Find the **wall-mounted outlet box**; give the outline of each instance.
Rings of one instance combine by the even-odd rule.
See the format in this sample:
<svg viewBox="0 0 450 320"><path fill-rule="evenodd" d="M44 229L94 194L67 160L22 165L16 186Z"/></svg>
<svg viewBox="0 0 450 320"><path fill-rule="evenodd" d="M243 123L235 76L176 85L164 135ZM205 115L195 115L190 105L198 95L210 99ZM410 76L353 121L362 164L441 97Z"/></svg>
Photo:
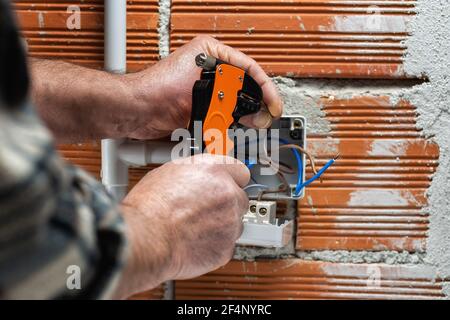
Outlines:
<svg viewBox="0 0 450 320"><path fill-rule="evenodd" d="M295 195L295 188L299 180L299 169L301 174L300 183L304 182L305 154L298 152L302 165L298 167L298 161L292 149L283 149L279 151L278 163L286 168L290 168L289 172L283 174L290 187L284 192L267 194L258 200L261 190L257 188L248 188L247 192L251 200L248 211L244 218L244 227L243 234L236 244L267 247L282 247L288 244L292 237L294 221L276 218L276 200L296 200L303 197L303 189L299 194ZM125 170L122 174L126 173L129 166L142 166L148 164L164 163L171 160L171 152L175 142L153 141L144 142L127 140L113 147L118 150L117 157L110 157L109 161L117 161L116 166L106 166L106 168L118 168L119 163ZM276 139L281 142L277 146L284 144L293 144L302 148L306 148L306 121L304 117L295 115L283 117L273 122L271 129L263 138L256 137L253 142L260 146L265 143L267 155L273 158L272 145L272 139ZM264 185L266 189L278 190L282 182L276 171L263 171L264 163L254 165L251 169L252 180L249 184L259 184ZM108 171L114 175L114 182L119 175L117 170ZM124 179L123 190L127 187L128 178Z"/></svg>
<svg viewBox="0 0 450 320"><path fill-rule="evenodd" d="M297 196L294 191L298 181L298 170L301 170L301 183L305 182L305 163L306 159L305 154L298 152L301 159L302 167L298 168L297 160L292 149L284 149L279 151L279 163L292 169L292 173L284 174L285 177L290 186L290 190L287 192L273 193L264 195L264 200L296 200L304 197L304 188ZM273 122L271 129L278 129L280 145L285 144L294 144L304 149L306 148L306 120L303 116L295 115L284 116ZM252 178L249 184L258 184L263 185L272 190L276 190L282 182L274 170L271 174L267 174L267 170L262 171L263 164L256 164L250 169ZM249 199L257 199L261 190L257 188L252 188L248 190ZM270 136L267 136L267 152L271 152Z"/></svg>

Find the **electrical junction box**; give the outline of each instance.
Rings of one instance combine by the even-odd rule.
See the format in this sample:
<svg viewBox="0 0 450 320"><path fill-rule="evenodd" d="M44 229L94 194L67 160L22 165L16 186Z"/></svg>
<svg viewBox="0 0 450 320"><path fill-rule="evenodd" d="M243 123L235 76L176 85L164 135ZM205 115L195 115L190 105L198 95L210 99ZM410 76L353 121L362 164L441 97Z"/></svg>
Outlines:
<svg viewBox="0 0 450 320"><path fill-rule="evenodd" d="M263 172L261 167L268 164L256 164L251 167L251 180L248 186L247 193L250 199L248 210L243 219L244 223L243 233L236 243L237 245L265 247L268 248L280 248L286 246L292 239L294 224L292 220L280 218L276 217L277 200L296 200L304 197L304 187L297 195L295 191L298 182L301 184L305 182L305 164L306 158L305 154L301 152L296 152L300 159L301 166L299 166L299 161L291 148L279 150L278 163L291 169L290 173L283 173L284 177L289 185L289 189L285 192L264 194L259 201L261 189L257 187L252 188L251 186L265 186L265 189L277 190L282 183L281 179L275 170L267 175L267 170ZM306 148L306 120L303 116L293 115L285 116L273 122L271 129L278 129L277 134L273 135L271 130L265 138L266 142L258 140L258 149L261 145L261 142L265 142L267 154L273 154L270 149L271 147L270 139L278 138L281 146L282 144L300 146L304 151ZM299 180L299 172L301 176Z"/></svg>
<svg viewBox="0 0 450 320"><path fill-rule="evenodd" d="M279 162L293 169L293 173L284 175L291 189L288 193L277 193L264 195L264 200L296 200L301 199L304 195L304 189L296 196L295 189L298 179L298 170L301 170L301 183L305 182L305 169L306 159L305 154L299 153L301 159L302 167L298 169L297 161L293 151L289 149L284 149L279 151ZM295 115L284 116L272 123L271 129L279 129L279 140L284 142L284 144L294 144L306 150L306 120L303 116ZM262 165L256 164L250 169L252 178L249 185L255 184L264 185L273 190L278 188L282 182L279 177L274 171L272 175L262 174ZM261 190L257 188L252 188L247 191L250 199L257 199ZM268 152L271 152L270 147L271 143L267 141Z"/></svg>
<svg viewBox="0 0 450 320"><path fill-rule="evenodd" d="M296 196L295 187L299 181L298 176L300 169L301 177L300 182L304 183L306 156L299 151L299 160L291 149L281 149L279 153L278 162L286 168L290 168L289 172L283 174L289 187L285 192L276 192L265 195L258 201L262 189L254 188L245 189L251 200L248 211L243 219L244 225L243 234L237 242L238 245L244 245L277 248L286 246L292 238L294 221L276 217L276 200L297 200L304 196L304 189ZM111 145L111 151L117 152L117 157L109 157L110 161L116 161L115 165L105 166L105 172L109 172L115 182L122 175L124 184L120 185L124 194L127 187L128 179L126 175L129 166L143 166L149 164L161 164L171 160L171 153L174 143L163 141L138 141L127 140ZM271 131L262 139L257 139L253 142L259 145L266 145L267 155L271 155L271 139L278 139L283 144L291 144L306 149L306 121L304 117L295 115L289 115L274 121L271 127L275 131ZM252 178L250 184L264 185L266 189L278 190L282 182L276 171L271 169L274 172L261 171L265 164L256 164L250 169ZM117 168L123 168L120 176ZM297 166L300 158L301 167Z"/></svg>

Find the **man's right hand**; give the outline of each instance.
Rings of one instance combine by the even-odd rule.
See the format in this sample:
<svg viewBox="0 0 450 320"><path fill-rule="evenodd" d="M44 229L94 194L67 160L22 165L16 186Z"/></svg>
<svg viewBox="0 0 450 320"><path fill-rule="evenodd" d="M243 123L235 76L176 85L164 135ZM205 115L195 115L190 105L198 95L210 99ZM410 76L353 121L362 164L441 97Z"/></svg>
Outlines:
<svg viewBox="0 0 450 320"><path fill-rule="evenodd" d="M132 190L124 200L122 205L128 228L128 237L131 243L131 255L119 288L118 296L124 297L130 294L150 289L167 280L194 278L226 264L232 257L236 241L242 233L242 217L248 207L248 197L242 189L249 181L250 174L245 165L232 158L204 154L166 164L148 173Z"/></svg>

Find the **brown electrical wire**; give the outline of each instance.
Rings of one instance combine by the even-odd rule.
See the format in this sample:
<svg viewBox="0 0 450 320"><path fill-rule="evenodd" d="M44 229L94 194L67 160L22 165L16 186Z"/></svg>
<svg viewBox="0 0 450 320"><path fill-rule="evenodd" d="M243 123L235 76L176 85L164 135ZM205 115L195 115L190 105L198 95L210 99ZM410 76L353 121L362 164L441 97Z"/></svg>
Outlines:
<svg viewBox="0 0 450 320"><path fill-rule="evenodd" d="M270 190L264 190L259 193L258 197L258 201L261 201L264 195L269 194L281 193L286 192L289 190L290 190L289 185L284 175L280 172L277 173L277 174L282 182L282 184L278 189Z"/></svg>
<svg viewBox="0 0 450 320"><path fill-rule="evenodd" d="M259 161L257 162L261 165L263 165L271 168L275 170L275 171L279 171L286 174L293 174L295 173L294 169L287 164L280 161L276 167L269 157L265 158L260 157Z"/></svg>
<svg viewBox="0 0 450 320"><path fill-rule="evenodd" d="M293 168L286 164L281 162L279 162L279 171L285 174L294 174L295 172L295 170Z"/></svg>
<svg viewBox="0 0 450 320"><path fill-rule="evenodd" d="M277 174L282 182L282 185L278 189L270 190L262 190L259 194L257 198L260 202L264 195L268 194L272 194L286 192L290 190L290 187L284 174L291 174L295 171L286 164L280 162L278 165L278 168L274 166L272 160L268 155L266 150L266 157L263 158L261 157L258 162L263 165L269 166L269 167L277 169ZM295 149L299 151L303 154L306 155L310 163L313 173L317 174L314 157L307 151L301 147L297 145L293 144L287 144L279 147L278 150L289 149ZM322 181L321 176L319 181L323 182Z"/></svg>
<svg viewBox="0 0 450 320"><path fill-rule="evenodd" d="M315 160L313 156L307 151L301 147L297 145L293 144L287 144L279 147L279 150L288 149L295 149L306 155L310 162L312 170L315 176L317 173L317 171L315 165Z"/></svg>

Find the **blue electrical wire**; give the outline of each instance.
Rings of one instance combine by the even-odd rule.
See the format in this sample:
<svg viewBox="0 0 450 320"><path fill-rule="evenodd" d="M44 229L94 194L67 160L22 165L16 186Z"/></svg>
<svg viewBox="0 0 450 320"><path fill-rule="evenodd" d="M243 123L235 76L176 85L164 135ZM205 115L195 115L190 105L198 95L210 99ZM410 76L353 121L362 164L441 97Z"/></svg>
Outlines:
<svg viewBox="0 0 450 320"><path fill-rule="evenodd" d="M316 180L319 179L322 174L336 161L337 157L328 161L326 165L319 170L315 175L303 183L302 184L303 176L303 163L302 158L300 154L297 149L292 149L292 151L296 159L297 163L298 170L297 179L297 183L295 191L295 196L299 196L300 193L302 189L306 187ZM287 140L283 139L278 140L284 144L289 144Z"/></svg>
<svg viewBox="0 0 450 320"><path fill-rule="evenodd" d="M295 192L295 196L297 196L300 194L302 182L303 180L303 165L302 158L299 152L295 149L291 149L296 159L297 163L297 171L298 169L297 178L297 182ZM283 144L288 144L290 143L286 140L281 138L278 140Z"/></svg>
<svg viewBox="0 0 450 320"><path fill-rule="evenodd" d="M245 164L249 170L254 166L256 165L256 162L251 162L251 160L245 160Z"/></svg>
<svg viewBox="0 0 450 320"><path fill-rule="evenodd" d="M333 165L337 158L332 159L325 164L315 175L303 183L302 184L303 178L303 164L302 157L297 149L291 149L296 159L298 172L297 173L297 182L294 195L299 197L301 190L320 178L321 175L332 165ZM245 164L250 170L257 163L249 160L245 160ZM285 145L290 143L287 140L280 138L279 141Z"/></svg>
<svg viewBox="0 0 450 320"><path fill-rule="evenodd" d="M304 187L308 186L310 184L319 178L320 178L321 175L336 161L337 157L333 159L332 159L318 171L316 175L315 175L311 178L303 183L301 186L300 190Z"/></svg>

